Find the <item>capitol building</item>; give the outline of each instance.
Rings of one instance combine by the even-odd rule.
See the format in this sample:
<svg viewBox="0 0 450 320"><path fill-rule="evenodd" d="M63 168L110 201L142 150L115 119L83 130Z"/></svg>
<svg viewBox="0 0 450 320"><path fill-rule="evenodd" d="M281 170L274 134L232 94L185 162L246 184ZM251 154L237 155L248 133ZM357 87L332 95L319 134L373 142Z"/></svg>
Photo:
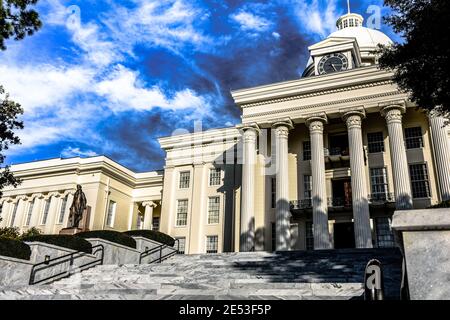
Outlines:
<svg viewBox="0 0 450 320"><path fill-rule="evenodd" d="M379 69L376 51L379 44L388 45L393 42L380 31L363 27L363 17L350 12L337 20L337 30L324 40L309 47L310 58L301 78L295 80L239 90L231 92L234 101L242 110L241 124L232 127L159 138L160 147L166 152L165 166L161 171L136 173L106 157L55 159L13 165L11 169L23 182L17 188L7 187L1 199L1 227L18 227L22 232L33 226L48 234L56 234L68 225L69 209L76 186L80 184L87 197L89 229L117 230L146 229L159 230L180 240L180 251L186 254L249 251L317 250L324 249L390 247L395 245L390 222L395 210L427 208L450 198L450 127L444 127L444 118L418 110L407 93L400 91L393 80L394 73Z"/></svg>

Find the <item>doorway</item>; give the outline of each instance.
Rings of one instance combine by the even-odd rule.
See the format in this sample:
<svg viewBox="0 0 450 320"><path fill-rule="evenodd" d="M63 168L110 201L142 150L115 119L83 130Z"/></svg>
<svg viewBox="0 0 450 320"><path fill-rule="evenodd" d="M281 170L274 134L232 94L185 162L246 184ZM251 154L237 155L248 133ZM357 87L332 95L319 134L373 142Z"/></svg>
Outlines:
<svg viewBox="0 0 450 320"><path fill-rule="evenodd" d="M333 203L333 207L341 207L350 208L352 205L352 197L351 180L349 179L341 179L337 180L332 180Z"/></svg>
<svg viewBox="0 0 450 320"><path fill-rule="evenodd" d="M355 223L352 222L348 223L335 223L334 226L334 248L337 249L346 249L355 248L354 224Z"/></svg>

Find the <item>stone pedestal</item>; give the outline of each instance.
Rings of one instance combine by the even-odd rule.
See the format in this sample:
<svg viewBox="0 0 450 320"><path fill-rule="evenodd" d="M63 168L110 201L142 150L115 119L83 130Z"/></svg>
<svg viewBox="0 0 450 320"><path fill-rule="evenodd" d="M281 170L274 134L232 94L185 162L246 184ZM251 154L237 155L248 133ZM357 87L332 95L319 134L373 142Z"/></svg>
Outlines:
<svg viewBox="0 0 450 320"><path fill-rule="evenodd" d="M410 296L412 300L450 300L450 209L427 209L425 210L412 210L398 211L394 214L392 227L402 241L401 245L405 255L407 274Z"/></svg>
<svg viewBox="0 0 450 320"><path fill-rule="evenodd" d="M88 231L78 228L64 228L66 229L62 229L59 233L61 235L74 235L81 232Z"/></svg>

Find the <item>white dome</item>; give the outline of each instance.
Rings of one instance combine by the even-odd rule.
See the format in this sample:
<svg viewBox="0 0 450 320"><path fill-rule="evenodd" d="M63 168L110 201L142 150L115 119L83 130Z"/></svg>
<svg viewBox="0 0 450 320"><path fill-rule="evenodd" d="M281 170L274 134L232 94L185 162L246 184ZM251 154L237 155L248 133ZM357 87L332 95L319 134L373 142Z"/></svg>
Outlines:
<svg viewBox="0 0 450 320"><path fill-rule="evenodd" d="M348 27L337 31L328 36L328 38L335 37L356 38L361 51L371 51L377 48L378 44L389 45L393 43L393 42L388 36L381 32L377 30L364 27L360 26L361 27Z"/></svg>

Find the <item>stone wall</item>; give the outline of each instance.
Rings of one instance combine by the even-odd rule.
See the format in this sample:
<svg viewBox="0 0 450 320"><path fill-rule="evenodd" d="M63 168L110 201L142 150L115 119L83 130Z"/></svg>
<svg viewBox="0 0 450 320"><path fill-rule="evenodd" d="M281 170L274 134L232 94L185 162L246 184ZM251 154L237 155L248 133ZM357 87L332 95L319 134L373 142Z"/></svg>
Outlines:
<svg viewBox="0 0 450 320"><path fill-rule="evenodd" d="M33 264L31 261L23 260L10 257L0 256L0 287L13 286L28 285L29 281L30 274Z"/></svg>
<svg viewBox="0 0 450 320"><path fill-rule="evenodd" d="M401 244L403 248L405 257L410 295L412 300L450 300L450 209L427 209L425 210L412 210L398 211L394 214L392 227L402 240Z"/></svg>

